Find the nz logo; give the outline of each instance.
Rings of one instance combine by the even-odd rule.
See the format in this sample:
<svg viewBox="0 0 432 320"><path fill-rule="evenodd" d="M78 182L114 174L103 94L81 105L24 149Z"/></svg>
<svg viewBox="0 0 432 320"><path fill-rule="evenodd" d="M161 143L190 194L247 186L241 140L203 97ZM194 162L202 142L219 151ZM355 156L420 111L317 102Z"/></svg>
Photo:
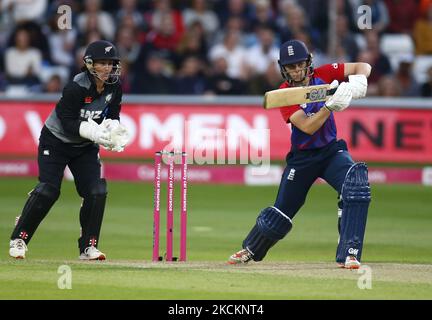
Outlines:
<svg viewBox="0 0 432 320"><path fill-rule="evenodd" d="M81 118L88 119L88 118L97 119L101 118L102 111L92 111L90 110L82 109L81 108L80 113Z"/></svg>
<svg viewBox="0 0 432 320"><path fill-rule="evenodd" d="M293 56L294 55L294 51L293 46L288 46L288 54L289 56Z"/></svg>
<svg viewBox="0 0 432 320"><path fill-rule="evenodd" d="M113 47L111 46L109 46L105 48L105 54L109 53L110 51Z"/></svg>

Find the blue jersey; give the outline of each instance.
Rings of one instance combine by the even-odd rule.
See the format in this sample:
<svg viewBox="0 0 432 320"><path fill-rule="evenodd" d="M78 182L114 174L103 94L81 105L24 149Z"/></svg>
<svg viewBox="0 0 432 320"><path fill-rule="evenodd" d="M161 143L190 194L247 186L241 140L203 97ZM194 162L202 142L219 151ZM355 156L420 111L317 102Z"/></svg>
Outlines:
<svg viewBox="0 0 432 320"><path fill-rule="evenodd" d="M336 125L333 113L332 113L320 128L312 135L306 134L292 124L291 145L291 150L303 150L314 149L323 147L336 140L337 132ZM331 65L325 65L315 70L309 85L316 85L330 83L334 80L343 81L344 77L344 64L335 64ZM280 109L285 121L289 123L289 117L298 110L303 110L307 116L311 116L320 110L324 106L325 102L315 102L302 105L287 106ZM290 87L286 81L280 88L285 88Z"/></svg>

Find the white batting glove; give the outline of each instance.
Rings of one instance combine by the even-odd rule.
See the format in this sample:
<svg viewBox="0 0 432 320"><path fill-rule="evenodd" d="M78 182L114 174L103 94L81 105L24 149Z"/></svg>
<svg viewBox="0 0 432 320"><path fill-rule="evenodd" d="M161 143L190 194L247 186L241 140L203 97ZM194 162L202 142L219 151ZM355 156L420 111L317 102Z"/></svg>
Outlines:
<svg viewBox="0 0 432 320"><path fill-rule="evenodd" d="M342 111L348 107L352 99L352 94L350 86L347 82L342 82L338 87L334 95L325 103L325 107L331 111Z"/></svg>
<svg viewBox="0 0 432 320"><path fill-rule="evenodd" d="M367 79L365 75L351 75L347 78L349 79L349 84L351 88L353 99L358 99L362 98L366 96L367 88L368 84Z"/></svg>
<svg viewBox="0 0 432 320"><path fill-rule="evenodd" d="M93 119L89 118L88 117L88 121L85 121L81 122L79 129L79 133L81 137L88 139L94 142L103 146L106 146L110 144L110 134L108 130L103 126L97 124Z"/></svg>

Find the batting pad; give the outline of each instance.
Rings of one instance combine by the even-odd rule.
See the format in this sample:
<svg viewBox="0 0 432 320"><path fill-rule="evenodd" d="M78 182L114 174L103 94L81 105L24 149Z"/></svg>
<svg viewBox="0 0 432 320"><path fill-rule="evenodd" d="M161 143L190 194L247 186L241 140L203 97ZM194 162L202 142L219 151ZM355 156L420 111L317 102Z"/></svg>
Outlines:
<svg viewBox="0 0 432 320"><path fill-rule="evenodd" d="M356 256L359 261L361 260L362 249L367 218L368 209L371 198L371 194L368 179L368 170L365 163L355 163L347 172L341 193L343 204L343 208L341 222L340 241L337 249L336 258L336 262L344 263L347 256L352 255Z"/></svg>
<svg viewBox="0 0 432 320"><path fill-rule="evenodd" d="M279 210L274 207L268 207L263 210L258 217L254 226L246 238L243 243L243 248L247 248L253 255L253 261L261 261L265 256L270 248L286 235L291 230L292 226L291 220Z"/></svg>

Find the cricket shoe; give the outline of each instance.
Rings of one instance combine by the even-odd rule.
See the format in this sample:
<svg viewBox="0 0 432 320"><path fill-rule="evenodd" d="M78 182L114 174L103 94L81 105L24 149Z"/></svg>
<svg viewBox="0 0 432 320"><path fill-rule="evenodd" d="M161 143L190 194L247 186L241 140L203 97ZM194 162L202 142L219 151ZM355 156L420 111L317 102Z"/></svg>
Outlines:
<svg viewBox="0 0 432 320"><path fill-rule="evenodd" d="M27 246L23 239L18 238L18 239L11 240L10 243L9 255L14 258L17 259L25 259L25 254L27 250L28 252Z"/></svg>
<svg viewBox="0 0 432 320"><path fill-rule="evenodd" d="M340 268L351 269L359 269L361 265L361 264L354 255L350 255L346 257L345 263L340 263L338 264Z"/></svg>
<svg viewBox="0 0 432 320"><path fill-rule="evenodd" d="M231 265L240 264L247 264L251 259L252 261L252 253L246 249L243 249L239 251L230 256L229 261L228 259L228 264L233 264Z"/></svg>
<svg viewBox="0 0 432 320"><path fill-rule="evenodd" d="M106 259L106 255L100 251L95 247L93 246L89 246L91 247L87 247L84 251L79 257L80 260L104 260Z"/></svg>

